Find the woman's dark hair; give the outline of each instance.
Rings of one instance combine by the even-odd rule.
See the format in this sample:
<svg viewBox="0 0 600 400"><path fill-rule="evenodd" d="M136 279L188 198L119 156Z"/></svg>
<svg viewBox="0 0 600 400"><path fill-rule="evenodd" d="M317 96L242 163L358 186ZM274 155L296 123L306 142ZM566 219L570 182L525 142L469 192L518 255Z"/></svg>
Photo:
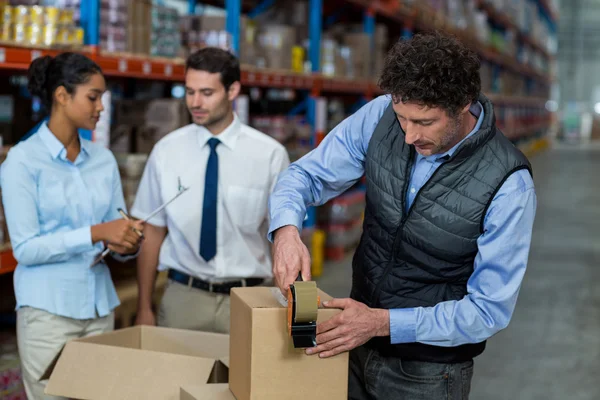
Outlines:
<svg viewBox="0 0 600 400"><path fill-rule="evenodd" d="M454 116L467 105L477 100L481 89L480 66L480 60L476 53L454 38L435 32L426 34L418 34L408 40L403 40L396 43L387 56L379 83L382 90L391 94L394 102L413 102L431 107L439 107L447 111L449 115Z"/></svg>
<svg viewBox="0 0 600 400"><path fill-rule="evenodd" d="M35 59L31 64L28 71L28 89L31 94L40 97L48 112L50 111L53 101L54 92L58 87L63 86L69 94L73 94L77 86L87 82L91 76L97 73L102 73L101 68L94 62L86 56L76 53L65 52L58 55L56 57L46 56Z"/></svg>
<svg viewBox="0 0 600 400"><path fill-rule="evenodd" d="M221 81L226 90L235 82L241 80L241 73L238 59L228 51L219 48L211 47L207 47L196 52L189 56L186 63L186 71L190 69L212 73L221 73Z"/></svg>

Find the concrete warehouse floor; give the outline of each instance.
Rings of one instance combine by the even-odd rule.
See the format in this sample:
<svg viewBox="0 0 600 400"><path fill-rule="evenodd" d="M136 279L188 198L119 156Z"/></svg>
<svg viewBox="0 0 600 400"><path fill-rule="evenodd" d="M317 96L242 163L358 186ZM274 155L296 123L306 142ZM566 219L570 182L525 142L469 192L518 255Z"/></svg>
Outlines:
<svg viewBox="0 0 600 400"><path fill-rule="evenodd" d="M600 145L589 146L558 146L532 157L538 205L528 269L512 321L508 328L489 340L486 352L475 360L475 374L470 398L476 400L594 400L600 398L600 387L596 374L600 359ZM351 272L351 255L345 261L325 265L323 276L318 279L319 287L334 296L346 297L349 292Z"/></svg>

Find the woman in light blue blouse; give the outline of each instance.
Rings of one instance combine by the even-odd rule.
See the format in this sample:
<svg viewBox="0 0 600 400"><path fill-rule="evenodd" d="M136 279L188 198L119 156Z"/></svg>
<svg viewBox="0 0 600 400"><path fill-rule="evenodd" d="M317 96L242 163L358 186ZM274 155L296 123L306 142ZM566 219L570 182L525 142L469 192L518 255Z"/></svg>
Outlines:
<svg viewBox="0 0 600 400"><path fill-rule="evenodd" d="M106 245L119 260L136 254L142 237L143 223L122 219L117 209L125 207L117 162L110 151L79 136L78 129L93 130L103 109L101 98L106 88L101 69L90 59L80 54L64 53L54 58L48 56L34 60L29 69L29 91L41 98L50 114L48 122L41 125L36 134L12 148L1 168L0 177L5 213L14 254L18 265L13 277L17 304L17 334L25 387L29 400L42 399L45 383L39 379L67 340L113 330L114 320L113 310L119 302L108 268L103 262L92 265L96 257Z"/></svg>

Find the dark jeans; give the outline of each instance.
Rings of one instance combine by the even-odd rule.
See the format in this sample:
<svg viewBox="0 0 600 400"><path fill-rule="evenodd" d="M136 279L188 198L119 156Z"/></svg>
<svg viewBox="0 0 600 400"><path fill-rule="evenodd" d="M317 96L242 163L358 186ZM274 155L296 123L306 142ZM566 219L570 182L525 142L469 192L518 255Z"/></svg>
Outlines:
<svg viewBox="0 0 600 400"><path fill-rule="evenodd" d="M457 364L443 364L414 361L404 361L398 358L384 357L377 351L362 346L350 352L349 381L348 395L350 400L465 400L469 398L470 387L473 374L473 361Z"/></svg>

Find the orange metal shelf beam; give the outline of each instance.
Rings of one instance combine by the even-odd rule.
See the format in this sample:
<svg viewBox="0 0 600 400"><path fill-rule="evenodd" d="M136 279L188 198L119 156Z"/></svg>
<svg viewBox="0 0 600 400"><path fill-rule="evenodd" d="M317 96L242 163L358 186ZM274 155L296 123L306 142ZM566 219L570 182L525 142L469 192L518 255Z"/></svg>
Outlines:
<svg viewBox="0 0 600 400"><path fill-rule="evenodd" d="M322 92L345 93L364 93L370 95L382 94L374 82L369 80L327 77L320 74L307 75L281 70L259 69L254 67L242 65L242 85L312 90L318 93ZM182 61L165 59L134 57L126 55L110 54L96 54L84 49L82 53L87 54L96 60L107 76L119 76L143 79L183 81L184 77L185 67ZM61 50L32 49L0 45L0 69L26 70L33 59L46 55L57 55ZM529 67L516 63L508 57L497 53L491 50L479 49L486 57L499 63L511 64L517 72L543 79L548 78ZM542 101L540 99L518 99L504 98L504 102Z"/></svg>
<svg viewBox="0 0 600 400"><path fill-rule="evenodd" d="M6 249L0 252L0 275L9 273L14 271L17 265L17 262L14 257L11 249Z"/></svg>
<svg viewBox="0 0 600 400"><path fill-rule="evenodd" d="M260 69L247 66L242 66L242 84L247 85L268 87L287 88L306 90L311 90L315 83L316 78L312 75L305 75L279 70Z"/></svg>

